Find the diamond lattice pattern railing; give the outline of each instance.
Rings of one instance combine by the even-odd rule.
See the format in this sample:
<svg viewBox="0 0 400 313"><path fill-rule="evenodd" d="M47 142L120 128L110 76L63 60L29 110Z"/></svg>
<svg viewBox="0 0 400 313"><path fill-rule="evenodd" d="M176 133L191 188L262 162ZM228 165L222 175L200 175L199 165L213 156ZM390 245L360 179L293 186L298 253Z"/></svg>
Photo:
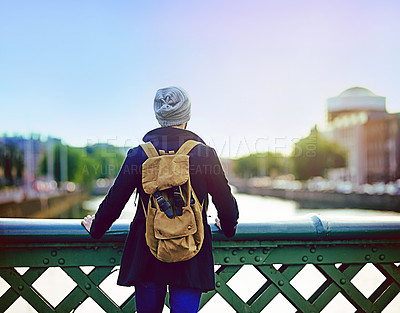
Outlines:
<svg viewBox="0 0 400 313"><path fill-rule="evenodd" d="M200 312L342 312L399 312L400 302L400 238L337 239L328 241L323 238L298 240L265 240L266 234L244 236L239 233L235 240L227 240L219 235L214 236L214 249L216 289L202 295ZM0 312L136 312L134 288L118 287L116 283L125 232L116 232L103 241L89 240L76 228L80 238L60 237L42 241L36 233L36 238L27 235L3 236L0 231ZM165 312L169 311L167 298ZM260 230L259 224L255 230Z"/></svg>

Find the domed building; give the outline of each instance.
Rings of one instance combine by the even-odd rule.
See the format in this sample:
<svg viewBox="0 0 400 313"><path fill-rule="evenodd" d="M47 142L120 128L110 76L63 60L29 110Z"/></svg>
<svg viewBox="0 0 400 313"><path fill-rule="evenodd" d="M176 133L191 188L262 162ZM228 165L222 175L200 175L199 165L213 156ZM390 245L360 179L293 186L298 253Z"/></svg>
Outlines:
<svg viewBox="0 0 400 313"><path fill-rule="evenodd" d="M347 167L342 178L351 181L356 185L368 183L383 182L393 181L400 178L400 113L391 114L386 111L386 98L377 95L368 89L361 87L353 87L344 91L337 96L333 97L327 99L327 118L328 126L327 131L323 133L330 139L335 141L347 149L348 153Z"/></svg>
<svg viewBox="0 0 400 313"><path fill-rule="evenodd" d="M345 113L362 112L368 111L369 112L386 112L386 97L378 96L368 89L360 87L354 87L348 89L344 91L336 97L332 97L327 100L328 116L328 121L331 121L336 118L336 117Z"/></svg>

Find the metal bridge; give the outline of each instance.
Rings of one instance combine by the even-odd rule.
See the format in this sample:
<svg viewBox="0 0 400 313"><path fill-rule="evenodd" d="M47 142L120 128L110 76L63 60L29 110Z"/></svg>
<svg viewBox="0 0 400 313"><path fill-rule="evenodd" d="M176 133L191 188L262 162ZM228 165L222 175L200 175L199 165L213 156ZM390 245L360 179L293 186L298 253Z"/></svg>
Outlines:
<svg viewBox="0 0 400 313"><path fill-rule="evenodd" d="M351 304L352 312L382 312L388 305L394 313L392 299L399 299L400 283L400 218L350 219L326 219L315 214L302 217L260 224L239 224L236 236L228 240L216 227L212 226L216 284L216 290L202 294L201 307L218 294L234 312L269 312L268 305L280 294L293 306L293 312L321 312L336 296L341 295ZM90 297L104 312L136 312L134 289L123 303L117 304L102 287L101 283L115 271L120 262L124 243L129 227L129 222L117 222L101 240L93 240L82 227L79 220L0 219L0 275L7 284L7 289L0 295L0 313L9 309L18 298L22 297L38 312L72 312ZM74 288L56 304L51 304L35 286L35 282L50 268L59 268L74 281ZM252 267L262 276L263 282L248 299L242 299L228 282L244 267ZM303 269L312 266L324 278L311 295L303 296L294 283L296 276L301 274ZM365 296L353 279L366 265L382 274L383 280L375 286L371 294ZM84 270L85 265L94 268L89 272ZM22 266L26 271L19 271ZM165 303L168 307L168 296Z"/></svg>

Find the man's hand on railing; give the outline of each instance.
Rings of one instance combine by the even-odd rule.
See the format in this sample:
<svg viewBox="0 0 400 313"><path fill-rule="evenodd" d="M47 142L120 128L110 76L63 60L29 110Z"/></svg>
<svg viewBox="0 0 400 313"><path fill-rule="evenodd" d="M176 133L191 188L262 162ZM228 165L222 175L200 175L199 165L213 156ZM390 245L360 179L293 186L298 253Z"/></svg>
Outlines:
<svg viewBox="0 0 400 313"><path fill-rule="evenodd" d="M90 233L91 226L93 221L95 218L95 216L89 215L88 215L81 221L81 225Z"/></svg>
<svg viewBox="0 0 400 313"><path fill-rule="evenodd" d="M215 225L221 230L222 230L220 220L217 216L217 218L215 218Z"/></svg>

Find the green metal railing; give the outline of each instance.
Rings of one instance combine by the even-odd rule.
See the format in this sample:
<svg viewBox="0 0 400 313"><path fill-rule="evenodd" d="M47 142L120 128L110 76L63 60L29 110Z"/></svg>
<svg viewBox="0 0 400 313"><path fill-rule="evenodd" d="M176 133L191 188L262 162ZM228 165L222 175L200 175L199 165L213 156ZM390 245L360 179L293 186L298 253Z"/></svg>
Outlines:
<svg viewBox="0 0 400 313"><path fill-rule="evenodd" d="M382 312L400 292L400 218L363 220L327 219L314 215L299 218L260 224L239 224L237 235L232 239L228 239L212 225L215 264L216 290L203 294L201 302L202 312L207 310L207 303L217 294L236 312L255 312L268 311L269 304L279 295L287 299L293 308L293 312L320 312L339 295L344 297L356 312ZM0 219L0 274L7 286L0 298L0 312L7 311L20 296L38 312L72 312L90 297L105 312L136 312L134 289L123 303L117 304L105 291L101 283L115 271L120 262L124 242L130 223L117 222L101 240L92 240L77 220L54 220ZM75 287L56 304L51 304L36 287L35 282L50 268L62 269L74 282ZM264 281L248 299L242 299L234 289L230 281L244 267L255 269ZM311 294L304 296L294 282L297 275L310 265L324 278ZM367 265L380 273L383 278L369 295L364 295L353 279ZM85 265L94 268L89 272L84 270Z"/></svg>

